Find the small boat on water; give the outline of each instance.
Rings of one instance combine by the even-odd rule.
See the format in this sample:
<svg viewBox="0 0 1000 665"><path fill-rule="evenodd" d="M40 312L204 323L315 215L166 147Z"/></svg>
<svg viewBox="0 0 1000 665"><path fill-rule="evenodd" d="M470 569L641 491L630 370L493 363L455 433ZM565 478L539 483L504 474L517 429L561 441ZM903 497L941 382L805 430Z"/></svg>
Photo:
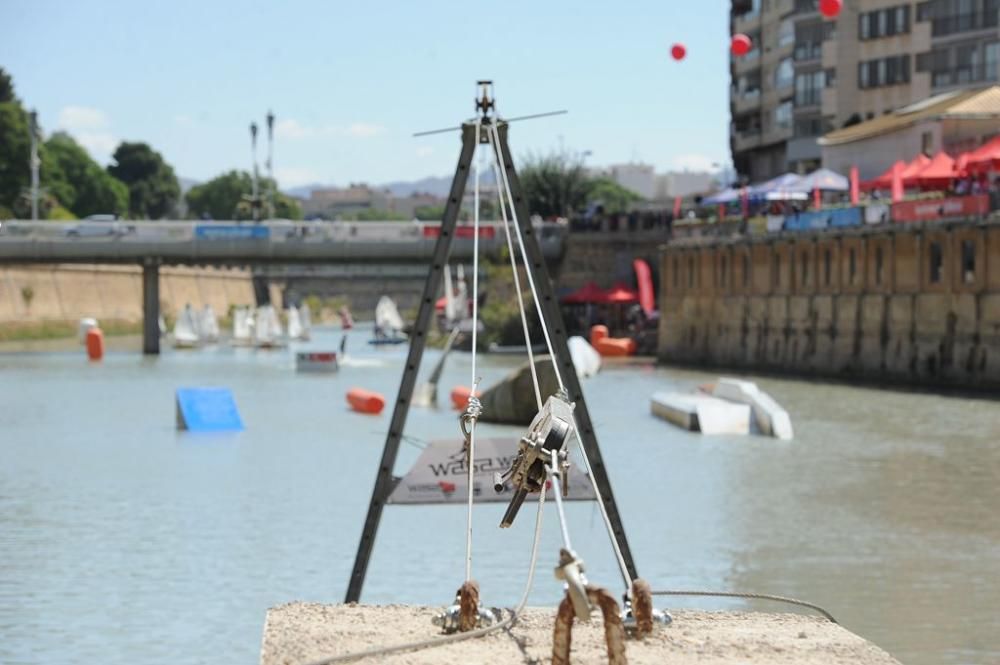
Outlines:
<svg viewBox="0 0 1000 665"><path fill-rule="evenodd" d="M287 332L289 340L303 340L308 339L308 335L303 328L299 309L293 305L288 307L287 312Z"/></svg>
<svg viewBox="0 0 1000 665"><path fill-rule="evenodd" d="M339 368L337 353L332 351L298 351L296 354L296 370L301 372L320 373L331 373L336 372Z"/></svg>
<svg viewBox="0 0 1000 665"><path fill-rule="evenodd" d="M395 345L404 343L408 341L403 329L405 325L394 301L387 296L382 296L376 305L375 314L374 338L367 342L373 345Z"/></svg>
<svg viewBox="0 0 1000 665"><path fill-rule="evenodd" d="M213 309L210 304L206 304L199 316L198 323L198 333L200 341L208 344L215 343L219 340L220 332L217 318Z"/></svg>
<svg viewBox="0 0 1000 665"><path fill-rule="evenodd" d="M284 346L284 332L276 311L272 305L265 305L257 308L254 327L254 343L257 348L278 348Z"/></svg>
<svg viewBox="0 0 1000 665"><path fill-rule="evenodd" d="M687 430L707 434L748 434L750 430L750 407L745 404L738 404L700 393L674 393L661 392L651 395L650 404L652 414Z"/></svg>
<svg viewBox="0 0 1000 665"><path fill-rule="evenodd" d="M197 348L200 342L200 338L198 332L198 326L193 309L190 304L186 304L178 316L174 326L173 337L173 347L180 349L188 349Z"/></svg>
<svg viewBox="0 0 1000 665"><path fill-rule="evenodd" d="M789 413L768 394L763 391L753 382L731 378L720 378L712 388L711 393L714 397L721 398L731 402L745 404L750 407L758 431L762 434L785 440L793 439L793 431Z"/></svg>
<svg viewBox="0 0 1000 665"><path fill-rule="evenodd" d="M252 313L250 309L246 307L237 307L233 310L232 331L232 344L239 346L252 346L254 343L254 337L253 333L254 323Z"/></svg>
<svg viewBox="0 0 1000 665"><path fill-rule="evenodd" d="M300 335L300 339L305 340L309 340L311 336L311 311L309 305L303 303L298 310L302 331Z"/></svg>

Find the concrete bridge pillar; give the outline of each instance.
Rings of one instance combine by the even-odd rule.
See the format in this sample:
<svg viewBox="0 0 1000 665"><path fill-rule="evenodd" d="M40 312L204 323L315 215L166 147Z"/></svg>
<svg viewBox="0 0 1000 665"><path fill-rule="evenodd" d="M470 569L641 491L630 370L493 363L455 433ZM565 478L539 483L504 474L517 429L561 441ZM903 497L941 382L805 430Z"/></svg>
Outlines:
<svg viewBox="0 0 1000 665"><path fill-rule="evenodd" d="M160 351L160 332L159 323L160 307L159 284L159 263L148 261L143 264L143 353L147 355L158 355Z"/></svg>

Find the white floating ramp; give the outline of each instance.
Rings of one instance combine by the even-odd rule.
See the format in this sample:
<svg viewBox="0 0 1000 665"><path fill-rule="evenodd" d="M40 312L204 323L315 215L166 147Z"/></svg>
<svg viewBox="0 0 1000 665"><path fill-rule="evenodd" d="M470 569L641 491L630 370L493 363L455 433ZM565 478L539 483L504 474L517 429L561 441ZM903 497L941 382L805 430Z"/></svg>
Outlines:
<svg viewBox="0 0 1000 665"><path fill-rule="evenodd" d="M763 434L786 440L793 439L793 431L789 413L768 394L760 390L758 386L753 382L731 378L720 378L712 390L712 395L733 402L749 405L758 429Z"/></svg>
<svg viewBox="0 0 1000 665"><path fill-rule="evenodd" d="M751 410L748 405L734 403L707 395L694 393L671 393L662 392L653 394L650 401L652 414L685 429L706 434L748 434L750 430L750 418Z"/></svg>

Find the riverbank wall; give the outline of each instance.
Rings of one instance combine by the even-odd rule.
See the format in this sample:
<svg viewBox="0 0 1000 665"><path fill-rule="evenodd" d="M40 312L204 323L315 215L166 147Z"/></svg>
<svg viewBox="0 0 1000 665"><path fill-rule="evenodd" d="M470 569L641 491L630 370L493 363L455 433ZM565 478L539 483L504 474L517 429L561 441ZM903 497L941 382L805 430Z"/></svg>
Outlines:
<svg viewBox="0 0 1000 665"><path fill-rule="evenodd" d="M667 363L751 370L921 386L998 390L1000 386L1000 222L994 221L885 225L858 229L774 234L759 237L679 241L661 248L659 359Z"/></svg>
<svg viewBox="0 0 1000 665"><path fill-rule="evenodd" d="M80 265L41 265L34 266L0 267L0 324L27 324L60 321L76 322L81 317L93 317L103 321L142 322L142 269L136 266ZM160 267L160 297L161 312L168 317L175 315L188 303L197 309L209 303L218 314L225 314L231 305L254 305L254 296L250 271L235 269ZM272 301L280 302L279 291L272 286Z"/></svg>

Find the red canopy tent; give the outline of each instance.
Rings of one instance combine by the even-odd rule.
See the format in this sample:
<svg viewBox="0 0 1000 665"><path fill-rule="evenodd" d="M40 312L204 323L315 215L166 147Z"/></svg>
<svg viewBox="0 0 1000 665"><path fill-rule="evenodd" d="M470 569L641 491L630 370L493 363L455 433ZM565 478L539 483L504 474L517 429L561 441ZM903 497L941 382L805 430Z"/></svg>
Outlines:
<svg viewBox="0 0 1000 665"><path fill-rule="evenodd" d="M930 164L931 160L922 153L920 153L905 167L901 175L904 186L917 184L917 178L919 173Z"/></svg>
<svg viewBox="0 0 1000 665"><path fill-rule="evenodd" d="M592 304L605 302L606 292L598 286L595 282L592 281L587 283L582 287L563 297L561 301L565 304Z"/></svg>
<svg viewBox="0 0 1000 665"><path fill-rule="evenodd" d="M621 304L638 302L639 298L636 291L627 287L624 284L618 283L604 294L604 298L602 302L608 304Z"/></svg>
<svg viewBox="0 0 1000 665"><path fill-rule="evenodd" d="M893 170L897 164L901 164L905 166L905 162L899 160L884 172L875 178L860 183L859 188L865 191L883 189L890 189L892 181Z"/></svg>
<svg viewBox="0 0 1000 665"><path fill-rule="evenodd" d="M924 187L939 188L947 187L956 176L955 160L942 151L937 153L928 163L925 167L918 172L915 177L916 181L919 185Z"/></svg>
<svg viewBox="0 0 1000 665"><path fill-rule="evenodd" d="M984 172L991 170L1000 170L1000 134L998 136L977 149L969 153L966 162L966 167L968 171L973 173Z"/></svg>

